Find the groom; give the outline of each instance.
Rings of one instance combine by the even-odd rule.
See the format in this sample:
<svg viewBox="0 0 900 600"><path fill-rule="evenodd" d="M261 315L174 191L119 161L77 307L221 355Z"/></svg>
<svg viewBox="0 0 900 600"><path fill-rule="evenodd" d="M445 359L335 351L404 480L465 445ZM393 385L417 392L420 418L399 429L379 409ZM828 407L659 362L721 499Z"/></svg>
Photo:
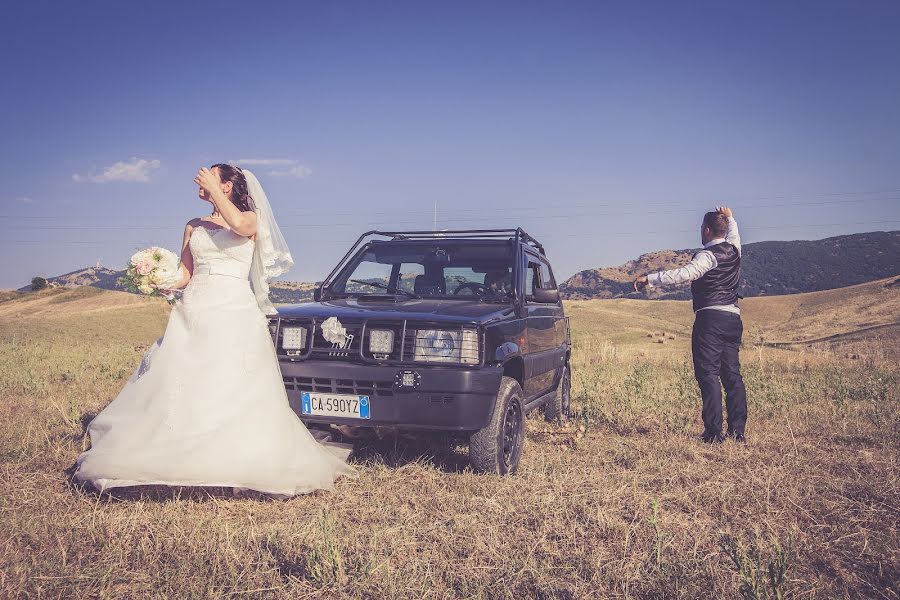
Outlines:
<svg viewBox="0 0 900 600"><path fill-rule="evenodd" d="M747 412L746 391L740 371L739 354L743 328L738 305L738 290L740 279L741 245L737 224L729 207L717 207L715 211L706 213L701 226L702 248L685 267L650 274L633 282L636 291L659 286L691 282L695 320L692 333L692 350L695 375L701 391L704 432L701 439L707 443L722 443L722 391L720 383L724 385L728 427L727 436L743 443Z"/></svg>

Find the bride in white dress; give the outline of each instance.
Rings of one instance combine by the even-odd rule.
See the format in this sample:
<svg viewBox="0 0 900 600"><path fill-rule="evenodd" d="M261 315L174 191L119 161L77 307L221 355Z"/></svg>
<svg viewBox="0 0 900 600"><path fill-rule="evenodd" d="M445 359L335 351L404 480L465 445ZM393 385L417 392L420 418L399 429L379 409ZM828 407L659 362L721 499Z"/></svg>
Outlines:
<svg viewBox="0 0 900 600"><path fill-rule="evenodd" d="M101 490L134 485L219 486L248 489L279 496L291 496L331 487L338 476L356 474L345 458L316 441L289 406L264 313L275 312L268 298L267 279L284 272L294 264L261 187L253 174L228 164L198 171L201 198L213 204L213 214L187 223L182 251L181 281L171 287L184 289L182 301L173 308L163 338L153 346L121 392L88 426L92 447L77 458L75 477Z"/></svg>

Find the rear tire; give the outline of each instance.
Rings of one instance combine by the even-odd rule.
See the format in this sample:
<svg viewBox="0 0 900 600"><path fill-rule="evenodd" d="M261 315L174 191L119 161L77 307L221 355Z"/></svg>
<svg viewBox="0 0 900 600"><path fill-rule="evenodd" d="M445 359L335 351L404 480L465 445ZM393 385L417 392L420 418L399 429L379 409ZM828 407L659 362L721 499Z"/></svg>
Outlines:
<svg viewBox="0 0 900 600"><path fill-rule="evenodd" d="M524 443L525 431L522 388L515 379L503 376L490 423L486 427L471 435L469 443L469 454L472 465L477 471L502 475L510 475L515 473L518 467Z"/></svg>
<svg viewBox="0 0 900 600"><path fill-rule="evenodd" d="M571 418L571 377L568 362L563 368L554 398L543 406L543 412L546 420L552 422L562 422Z"/></svg>

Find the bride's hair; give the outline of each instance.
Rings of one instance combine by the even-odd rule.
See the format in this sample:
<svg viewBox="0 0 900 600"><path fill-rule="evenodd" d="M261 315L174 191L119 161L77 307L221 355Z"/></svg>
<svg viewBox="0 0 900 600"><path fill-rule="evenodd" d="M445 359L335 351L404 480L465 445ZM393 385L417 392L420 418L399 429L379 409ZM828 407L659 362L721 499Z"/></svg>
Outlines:
<svg viewBox="0 0 900 600"><path fill-rule="evenodd" d="M235 166L227 164L214 164L211 169L218 168L219 175L221 182L232 182L232 189L230 199L237 208L242 211L248 211L255 210L255 206L249 194L247 182L245 176L239 168Z"/></svg>

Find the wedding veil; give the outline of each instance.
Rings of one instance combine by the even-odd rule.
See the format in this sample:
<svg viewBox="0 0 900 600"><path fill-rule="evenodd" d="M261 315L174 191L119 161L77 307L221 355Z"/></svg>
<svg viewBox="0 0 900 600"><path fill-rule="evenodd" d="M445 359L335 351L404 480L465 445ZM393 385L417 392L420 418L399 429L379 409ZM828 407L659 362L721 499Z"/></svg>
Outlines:
<svg viewBox="0 0 900 600"><path fill-rule="evenodd" d="M246 178L249 194L254 204L257 217L257 232L250 273L250 282L259 308L265 314L274 314L276 310L269 299L269 280L287 272L294 264L289 248L276 222L267 197L260 183L253 173L246 169L240 169Z"/></svg>

